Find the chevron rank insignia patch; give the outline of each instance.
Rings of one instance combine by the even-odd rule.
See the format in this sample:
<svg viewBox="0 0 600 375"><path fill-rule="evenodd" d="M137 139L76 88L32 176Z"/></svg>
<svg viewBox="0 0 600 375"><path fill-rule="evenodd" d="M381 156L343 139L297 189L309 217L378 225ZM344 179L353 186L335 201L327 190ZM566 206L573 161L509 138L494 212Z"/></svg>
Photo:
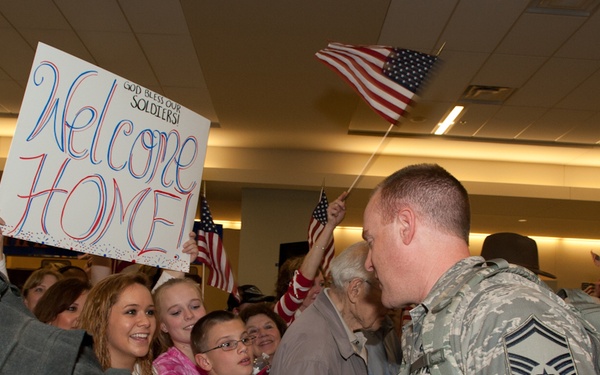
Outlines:
<svg viewBox="0 0 600 375"><path fill-rule="evenodd" d="M511 374L554 375L554 374L569 375L577 373L568 342L564 336L554 331L538 321L536 317L530 316L528 320L515 331L504 337L504 343L509 363Z"/></svg>

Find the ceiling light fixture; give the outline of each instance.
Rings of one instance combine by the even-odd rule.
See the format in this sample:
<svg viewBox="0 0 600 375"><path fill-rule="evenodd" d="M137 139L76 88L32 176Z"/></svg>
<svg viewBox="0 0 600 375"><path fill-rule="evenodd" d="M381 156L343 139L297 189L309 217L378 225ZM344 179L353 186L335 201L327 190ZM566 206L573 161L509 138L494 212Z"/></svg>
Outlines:
<svg viewBox="0 0 600 375"><path fill-rule="evenodd" d="M450 112L437 126L434 132L435 135L441 135L446 133L455 122L457 118L464 109L464 106L455 106Z"/></svg>
<svg viewBox="0 0 600 375"><path fill-rule="evenodd" d="M571 16L589 17L597 10L600 3L598 0L532 0L529 5L526 11L532 13L550 14L554 15Z"/></svg>

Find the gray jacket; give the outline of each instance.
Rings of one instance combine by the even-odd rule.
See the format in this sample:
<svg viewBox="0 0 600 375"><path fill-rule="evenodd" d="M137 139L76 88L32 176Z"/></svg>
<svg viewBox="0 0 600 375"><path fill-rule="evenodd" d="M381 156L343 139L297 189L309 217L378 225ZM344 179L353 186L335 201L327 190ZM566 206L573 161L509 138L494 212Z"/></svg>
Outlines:
<svg viewBox="0 0 600 375"><path fill-rule="evenodd" d="M92 375L97 374L130 375L130 371L113 369L103 372L93 350L93 340L84 330L64 330L38 321L26 307L23 302L18 288L8 283L4 275L0 273L0 374L71 374Z"/></svg>
<svg viewBox="0 0 600 375"><path fill-rule="evenodd" d="M290 326L284 335L275 354L270 375L304 375L308 374L315 375L367 375L367 366L363 359L355 353L344 327L334 307L324 292L321 292L313 304L302 313Z"/></svg>

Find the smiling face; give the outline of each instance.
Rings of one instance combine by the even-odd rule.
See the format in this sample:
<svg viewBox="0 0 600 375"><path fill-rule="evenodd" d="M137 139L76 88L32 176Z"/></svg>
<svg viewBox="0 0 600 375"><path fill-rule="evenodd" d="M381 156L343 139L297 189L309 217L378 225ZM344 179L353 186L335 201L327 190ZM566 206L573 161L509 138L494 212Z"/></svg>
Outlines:
<svg viewBox="0 0 600 375"><path fill-rule="evenodd" d="M110 355L111 367L133 369L136 359L144 356L148 353L150 344L152 340L156 326L156 320L154 314L154 304L149 290L145 286L136 283L129 286L122 291L116 302L111 308L109 315L107 332L108 342L108 350Z"/></svg>
<svg viewBox="0 0 600 375"><path fill-rule="evenodd" d="M201 368L213 375L248 375L252 374L253 355L249 347L238 341L237 346L234 350L225 351L221 348L217 348L204 353L200 353L195 356L196 361ZM206 342L207 349L211 349L226 342L234 340L239 340L249 336L246 330L243 322L239 319L234 319L229 321L220 322L209 329Z"/></svg>
<svg viewBox="0 0 600 375"><path fill-rule="evenodd" d="M180 283L170 286L161 293L161 297L159 301L161 314L160 318L160 328L163 332L168 333L176 347L183 346L189 347L190 343L190 337L193 326L200 318L206 315L206 311L203 305L202 300L197 288L188 283Z"/></svg>
<svg viewBox="0 0 600 375"><path fill-rule="evenodd" d="M77 329L79 321L78 320L88 295L89 291L85 290L67 309L59 313L53 321L48 323L52 325L66 330L73 329Z"/></svg>
<svg viewBox="0 0 600 375"><path fill-rule="evenodd" d="M46 291L51 286L57 282L58 280L54 275L48 274L42 278L42 280L40 284L28 290L27 295L24 299L25 305L30 309L28 310L34 311L35 307L42 296Z"/></svg>
<svg viewBox="0 0 600 375"><path fill-rule="evenodd" d="M255 338L253 345L254 356L259 357L264 353L265 353L272 357L274 354L278 346L281 339L280 333L275 322L267 316L262 313L249 317L246 323L246 328L250 336L254 336Z"/></svg>

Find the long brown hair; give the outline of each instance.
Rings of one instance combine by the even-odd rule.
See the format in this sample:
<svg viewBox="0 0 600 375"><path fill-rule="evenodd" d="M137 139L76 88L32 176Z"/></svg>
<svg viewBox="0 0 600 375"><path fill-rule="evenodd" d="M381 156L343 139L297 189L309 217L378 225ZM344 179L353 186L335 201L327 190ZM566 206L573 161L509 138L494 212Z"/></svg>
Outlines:
<svg viewBox="0 0 600 375"><path fill-rule="evenodd" d="M56 319L58 315L69 308L84 292L88 291L92 288L88 283L77 278L67 278L58 281L49 288L42 296L34 309L35 316L43 323L50 323Z"/></svg>
<svg viewBox="0 0 600 375"><path fill-rule="evenodd" d="M287 292L289 285L293 278L295 271L299 269L303 262L305 256L300 256L287 259L280 268L278 276L275 287L276 291L276 296L278 300Z"/></svg>
<svg viewBox="0 0 600 375"><path fill-rule="evenodd" d="M119 298L123 290L132 285L136 284L140 284L148 288L149 281L145 275L138 273L121 273L111 275L102 280L91 289L80 317L80 328L84 329L94 338L94 351L102 367L105 370L111 367L111 360L108 345L108 336L107 336L109 317L112 308ZM152 365L153 357L152 346L151 344L147 355L136 360L136 364L140 366L141 374L152 374Z"/></svg>

